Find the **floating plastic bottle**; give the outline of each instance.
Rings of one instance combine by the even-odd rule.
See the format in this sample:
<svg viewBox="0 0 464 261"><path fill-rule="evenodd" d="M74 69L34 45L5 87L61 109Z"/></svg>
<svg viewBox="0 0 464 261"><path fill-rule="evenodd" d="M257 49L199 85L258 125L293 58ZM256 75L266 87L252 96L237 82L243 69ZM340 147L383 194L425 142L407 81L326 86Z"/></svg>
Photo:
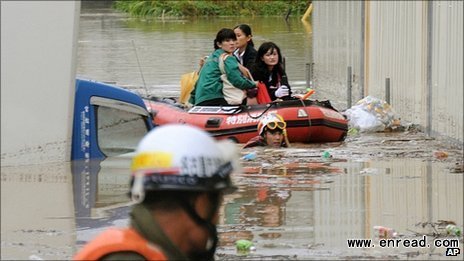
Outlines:
<svg viewBox="0 0 464 261"><path fill-rule="evenodd" d="M461 228L454 225L450 225L452 224L446 226L446 231L448 235L452 235L460 237L462 233L462 229Z"/></svg>
<svg viewBox="0 0 464 261"><path fill-rule="evenodd" d="M332 157L329 151L324 151L322 155L322 158L327 159Z"/></svg>
<svg viewBox="0 0 464 261"><path fill-rule="evenodd" d="M436 151L435 150L434 155L437 159L443 159L448 157L448 153L445 151Z"/></svg>
<svg viewBox="0 0 464 261"><path fill-rule="evenodd" d="M235 243L237 251L240 254L247 254L251 251L255 251L256 249L251 241L244 239L240 239L242 240L237 240Z"/></svg>
<svg viewBox="0 0 464 261"><path fill-rule="evenodd" d="M247 154L242 157L242 159L250 161L255 160L257 156L256 153L257 152L251 152Z"/></svg>
<svg viewBox="0 0 464 261"><path fill-rule="evenodd" d="M394 238L398 236L398 233L393 229L388 227L380 226L373 226L374 230L377 232L377 236L380 238Z"/></svg>

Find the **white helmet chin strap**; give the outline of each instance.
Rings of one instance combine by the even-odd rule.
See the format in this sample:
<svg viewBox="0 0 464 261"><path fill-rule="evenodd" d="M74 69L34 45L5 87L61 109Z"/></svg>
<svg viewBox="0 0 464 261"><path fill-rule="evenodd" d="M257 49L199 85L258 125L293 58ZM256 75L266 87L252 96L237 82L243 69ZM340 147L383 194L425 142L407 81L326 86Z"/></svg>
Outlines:
<svg viewBox="0 0 464 261"><path fill-rule="evenodd" d="M209 237L206 244L205 250L208 250L212 248L214 244L214 239L210 237Z"/></svg>
<svg viewBox="0 0 464 261"><path fill-rule="evenodd" d="M139 171L140 172L135 173L134 178L134 182L131 189L131 197L132 201L137 202L135 203L140 203L144 200L145 196L145 192L143 184L144 175L145 174Z"/></svg>

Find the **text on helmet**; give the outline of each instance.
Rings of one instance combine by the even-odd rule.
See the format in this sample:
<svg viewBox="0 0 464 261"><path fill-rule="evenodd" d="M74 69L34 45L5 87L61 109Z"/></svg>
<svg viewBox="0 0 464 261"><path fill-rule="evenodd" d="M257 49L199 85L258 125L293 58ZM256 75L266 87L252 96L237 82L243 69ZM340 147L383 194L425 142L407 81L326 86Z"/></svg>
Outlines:
<svg viewBox="0 0 464 261"><path fill-rule="evenodd" d="M222 162L221 158L200 156L196 157L188 157L186 156L181 158L181 164L182 172L186 175L195 175L201 177L205 176L208 177L217 171L220 166Z"/></svg>

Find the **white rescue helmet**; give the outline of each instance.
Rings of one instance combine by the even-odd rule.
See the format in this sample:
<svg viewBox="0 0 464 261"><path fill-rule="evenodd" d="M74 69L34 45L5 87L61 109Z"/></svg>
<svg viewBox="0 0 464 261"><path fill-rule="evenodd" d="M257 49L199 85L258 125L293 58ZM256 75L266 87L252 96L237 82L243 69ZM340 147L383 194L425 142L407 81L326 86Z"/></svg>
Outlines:
<svg viewBox="0 0 464 261"><path fill-rule="evenodd" d="M285 134L286 127L286 123L281 115L280 115L276 113L270 113L262 117L257 127L258 133L261 137L266 129L270 129L273 130L277 128L281 129L284 133Z"/></svg>
<svg viewBox="0 0 464 261"><path fill-rule="evenodd" d="M221 191L228 193L235 191L236 187L232 184L230 176L233 171L236 163L229 153L225 153L222 145L216 141L206 132L194 126L178 124L171 124L158 127L152 130L140 141L133 159L131 169L132 173L131 194L132 199L139 202L143 200L146 192L152 191L169 190L196 191Z"/></svg>

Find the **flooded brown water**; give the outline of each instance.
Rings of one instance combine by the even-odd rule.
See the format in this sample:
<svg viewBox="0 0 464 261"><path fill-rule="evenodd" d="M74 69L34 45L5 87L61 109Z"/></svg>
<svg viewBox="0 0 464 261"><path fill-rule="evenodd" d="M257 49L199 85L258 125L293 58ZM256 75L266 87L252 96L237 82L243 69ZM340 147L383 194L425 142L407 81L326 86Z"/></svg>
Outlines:
<svg viewBox="0 0 464 261"><path fill-rule="evenodd" d="M235 240L246 239L254 243L257 250L248 254L247 259L300 259L369 259L373 258L390 259L444 259L444 248L378 248L356 249L347 247L347 239L379 239L373 226L385 226L397 230L400 239L413 239L423 235L432 235L432 227L416 225L423 222L452 221L462 224L463 216L463 174L457 162L462 162L462 151L444 147L439 141L429 139L419 133L379 133L348 137L347 142L328 144L296 144L292 148L279 150L257 149L257 160L244 162L244 173L236 177L240 187L239 192L227 198L224 209L223 238L220 253L221 259L236 259ZM447 151L447 159L438 159L435 155L437 151ZM323 157L325 151L331 155L328 159ZM431 246L434 237L428 239ZM462 251L462 236L459 242ZM438 231L444 235L441 227Z"/></svg>
<svg viewBox="0 0 464 261"><path fill-rule="evenodd" d="M446 248L433 246L434 235L443 240L446 233L442 227L421 224L437 224L441 221L452 221L463 227L463 192L462 151L412 130L403 132L361 134L347 137L345 142L321 144L295 144L290 148L277 150L261 148L242 150L242 156L255 151L256 159L249 161L242 160L243 170L233 177L239 188L238 192L227 196L221 209L221 220L218 228L221 241L217 253L218 260L397 259L451 259L462 260L463 246L462 237L445 237L451 240L458 239L461 255L456 257L444 257ZM1 168L1 260L68 260L84 244L101 231L111 226L127 226L130 204L126 195L129 182L130 155L105 159L97 176L77 171L74 164L56 164ZM198 58L212 47L211 39L221 26L231 27L241 21L237 18L223 18L216 20L139 22L105 9L84 9L80 25L78 73L88 78L134 86L143 92L140 73L130 39L134 39L141 59L141 67L150 92L167 95L176 94L179 76L195 67ZM308 28L294 20L289 24L269 19L251 18L245 22L252 24L258 42L271 39L279 43L287 56L289 76L294 86L304 86L304 64L310 60L310 34ZM378 247L379 241L373 226L386 226L399 232L397 239L420 239L426 234L429 247L393 248ZM347 239L372 239L376 247L354 249L347 246ZM240 239L250 240L257 250L247 253L237 253L234 242ZM344 97L325 97L332 100Z"/></svg>
<svg viewBox="0 0 464 261"><path fill-rule="evenodd" d="M462 151L443 145L440 141L427 138L422 133L402 132L368 134L349 136L345 142L324 144L296 144L286 149L267 149L263 148L242 150L242 154L256 152L256 159L251 161L242 160L244 169L233 177L239 188L238 192L227 196L221 209L221 221L219 227L221 242L217 252L218 260L264 259L353 259L366 258L395 259L449 259L443 255L446 248L432 245L434 229L430 226L416 225L423 222L455 221L462 228L463 212L463 172L456 163L462 162ZM99 175L88 180L79 178L78 173L71 174L71 166L67 164L2 168L1 178L2 228L2 260L33 259L69 259L82 245L104 229L113 226L127 226L130 204L125 194L128 188L130 156L104 161ZM347 239L360 238L379 240L373 228L378 225L393 228L400 234L400 239L420 239L423 234L430 235L427 241L431 246L423 248L381 248L353 249L347 247ZM235 241L241 239L251 240L257 249L247 254L236 252ZM449 155L445 158L437 158L436 151L445 151ZM462 252L462 237L446 237L458 240ZM326 158L321 157L326 150L332 157ZM444 236L444 229L437 226L436 230Z"/></svg>

